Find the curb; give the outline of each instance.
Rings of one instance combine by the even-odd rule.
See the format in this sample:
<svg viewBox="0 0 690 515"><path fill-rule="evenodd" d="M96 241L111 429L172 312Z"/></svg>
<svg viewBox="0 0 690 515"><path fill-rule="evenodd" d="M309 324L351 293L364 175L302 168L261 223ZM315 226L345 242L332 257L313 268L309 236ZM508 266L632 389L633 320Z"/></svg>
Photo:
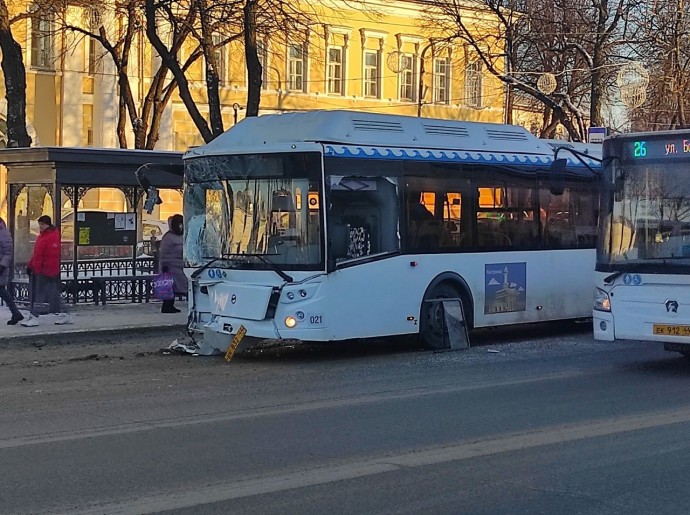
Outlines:
<svg viewBox="0 0 690 515"><path fill-rule="evenodd" d="M161 333L162 336L168 333L180 332L181 331L186 333L187 323L182 324L177 324L158 326L121 326L114 328L82 329L67 330L57 333L45 333L23 334L7 336L0 336L0 347L11 345L20 344L46 345L49 344L84 343L84 340L96 338L103 338L109 336L115 336L130 335L134 337L138 335L149 335L156 332Z"/></svg>

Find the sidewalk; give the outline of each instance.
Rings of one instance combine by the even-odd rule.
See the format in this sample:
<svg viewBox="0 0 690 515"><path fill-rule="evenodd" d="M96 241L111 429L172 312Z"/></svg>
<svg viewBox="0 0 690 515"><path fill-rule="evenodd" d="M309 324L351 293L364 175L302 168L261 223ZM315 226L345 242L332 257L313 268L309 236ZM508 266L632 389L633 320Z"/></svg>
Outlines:
<svg viewBox="0 0 690 515"><path fill-rule="evenodd" d="M44 340L52 335L59 336L94 334L111 334L137 330L141 331L177 328L183 329L187 322L187 302L176 302L176 306L182 312L174 314L164 314L160 313L161 303L156 301L149 303L133 303L109 304L105 306L85 305L70 306L73 320L73 324L65 325L55 325L53 316L49 315L39 317L40 326L34 327L24 327L19 324L12 326L5 324L11 317L9 310L4 306L0 306L0 343L23 342L29 342L35 338ZM28 313L22 309L24 316L28 319Z"/></svg>

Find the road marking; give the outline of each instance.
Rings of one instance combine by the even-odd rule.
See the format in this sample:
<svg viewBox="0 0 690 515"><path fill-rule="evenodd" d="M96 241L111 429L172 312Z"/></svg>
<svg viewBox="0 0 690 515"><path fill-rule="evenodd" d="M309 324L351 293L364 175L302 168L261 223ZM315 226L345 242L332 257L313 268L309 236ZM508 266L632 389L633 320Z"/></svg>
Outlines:
<svg viewBox="0 0 690 515"><path fill-rule="evenodd" d="M94 428L70 430L31 435L12 436L0 439L0 450L13 448L119 435L170 428L178 428L198 425L249 419L361 405L408 399L493 388L499 388L580 377L601 373L589 371L568 371L514 380L503 380L477 384L430 386L400 390L383 391L374 394L321 400L254 408L226 413L198 415L148 421L135 421Z"/></svg>
<svg viewBox="0 0 690 515"><path fill-rule="evenodd" d="M234 480L182 492L176 491L137 499L91 505L81 510L70 509L67 513L75 515L137 513L144 513L191 508L200 505L218 503L263 494L270 494L291 489L303 488L391 472L405 468L421 467L515 451L666 426L690 422L690 408L647 413L575 424L552 426L529 432L493 436L484 440L464 442L454 445L430 449L420 449L373 459L296 471L292 473L242 481Z"/></svg>

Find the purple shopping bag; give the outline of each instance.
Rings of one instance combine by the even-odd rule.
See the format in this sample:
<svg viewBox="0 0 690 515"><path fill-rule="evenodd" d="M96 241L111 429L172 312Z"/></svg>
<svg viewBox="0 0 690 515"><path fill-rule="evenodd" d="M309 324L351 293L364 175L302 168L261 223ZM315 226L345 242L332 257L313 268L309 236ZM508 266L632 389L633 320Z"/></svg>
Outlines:
<svg viewBox="0 0 690 515"><path fill-rule="evenodd" d="M153 297L163 301L170 300L174 300L174 279L172 274L167 271L156 276L153 281Z"/></svg>

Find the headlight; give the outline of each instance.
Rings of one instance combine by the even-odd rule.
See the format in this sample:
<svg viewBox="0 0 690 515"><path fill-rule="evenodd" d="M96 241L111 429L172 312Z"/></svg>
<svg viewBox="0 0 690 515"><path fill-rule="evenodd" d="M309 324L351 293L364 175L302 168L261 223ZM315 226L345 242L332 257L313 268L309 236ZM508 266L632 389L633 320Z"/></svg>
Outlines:
<svg viewBox="0 0 690 515"><path fill-rule="evenodd" d="M297 324L297 320L292 316L287 316L284 321L286 327L290 328L294 328Z"/></svg>
<svg viewBox="0 0 690 515"><path fill-rule="evenodd" d="M609 312L611 311L611 307L610 300L608 293L603 290L596 288L594 296L594 310Z"/></svg>

